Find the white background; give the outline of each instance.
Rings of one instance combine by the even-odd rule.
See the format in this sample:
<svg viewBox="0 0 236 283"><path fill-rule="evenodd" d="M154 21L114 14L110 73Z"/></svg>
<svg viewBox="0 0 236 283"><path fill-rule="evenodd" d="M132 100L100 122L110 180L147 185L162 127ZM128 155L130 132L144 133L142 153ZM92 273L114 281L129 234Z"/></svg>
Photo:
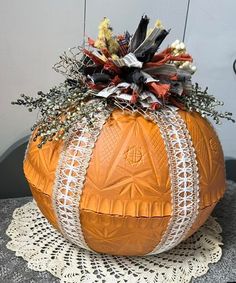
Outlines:
<svg viewBox="0 0 236 283"><path fill-rule="evenodd" d="M46 91L64 78L52 70L53 64L57 62L59 56L64 50L82 43L83 25L83 0L0 0L0 147L0 157L6 149L19 139L30 133L30 128L36 118L36 114L28 113L26 109L16 106L12 106L10 102L18 98L19 94L23 93L35 96L38 90ZM203 87L208 86L210 92L220 99L225 101L224 110L236 113L236 77L231 66L236 58L236 21L235 17L236 5L236 0L215 1L211 0L191 0L185 40L188 50L194 58L199 71L194 75L193 81L198 81ZM162 20L166 28L171 28L171 32L162 47L178 38L182 40L187 6L187 0L151 0L147 1L139 0L87 0L86 34L94 38L97 33L97 26L104 15L109 18L116 34L127 29L133 33L141 17L145 12L151 19L151 25L158 18ZM217 128L223 147L226 156L236 157L236 148L235 144L236 134L235 124L225 122Z"/></svg>

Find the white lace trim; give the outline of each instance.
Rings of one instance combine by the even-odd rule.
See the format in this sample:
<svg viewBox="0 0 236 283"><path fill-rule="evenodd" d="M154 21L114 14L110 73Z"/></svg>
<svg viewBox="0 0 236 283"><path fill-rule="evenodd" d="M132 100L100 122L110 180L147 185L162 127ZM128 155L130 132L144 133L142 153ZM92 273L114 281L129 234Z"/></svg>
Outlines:
<svg viewBox="0 0 236 283"><path fill-rule="evenodd" d="M16 252L16 256L22 256L28 263L28 267L33 270L40 271L48 271L55 276L59 278L61 283L73 283L71 282L91 283L118 282L123 283L127 282L132 283L167 283L180 282L185 283L190 282L192 277L198 277L204 274L208 271L208 264L219 261L222 253L221 248L221 228L214 218L210 217L206 223L192 236L170 251L161 254L142 257L130 257L112 256L101 254L97 254L84 249L79 248L64 239L64 237L52 227L41 213L34 202L30 202L25 205L15 210L13 215L13 219L7 230L7 234L11 239L7 245L9 249Z"/></svg>
<svg viewBox="0 0 236 283"><path fill-rule="evenodd" d="M88 249L89 248L85 241L80 222L80 212L79 205L87 169L91 158L92 151L96 142L97 138L101 131L103 125L106 121L110 114L111 110L103 109L103 111L97 113L95 122L92 127L88 127L88 123L86 120L77 124L76 128L72 130L61 154L59 163L56 174L56 178L53 191L53 196L52 200L55 213L57 217L57 222L64 237L80 247Z"/></svg>
<svg viewBox="0 0 236 283"><path fill-rule="evenodd" d="M181 117L175 109L168 108L156 112L150 115L160 128L161 134L165 143L168 157L169 167L171 182L172 206L172 216L168 225L168 227L163 236L160 242L153 250L150 254L160 253L168 250L179 244L188 233L194 222L198 214L199 202L199 178L196 157L194 148L192 144L191 138L185 123Z"/></svg>
<svg viewBox="0 0 236 283"><path fill-rule="evenodd" d="M172 248L178 244L185 237L192 226L198 214L199 192L198 177L198 170L196 162L196 157L190 135L184 122L176 110L167 108L154 113L148 112L149 118L153 120L159 127L166 146L168 156L171 181L172 205L173 209L171 218L166 231L163 235L161 241L149 254L155 254L163 252ZM87 168L92 154L92 150L103 125L110 114L110 111L105 111L98 114L96 123L93 129L87 127L87 120L79 124L76 131L72 131L61 155L57 171L53 194L53 205L62 234L73 243L84 248L89 249L84 238L80 222L80 216L79 205Z"/></svg>

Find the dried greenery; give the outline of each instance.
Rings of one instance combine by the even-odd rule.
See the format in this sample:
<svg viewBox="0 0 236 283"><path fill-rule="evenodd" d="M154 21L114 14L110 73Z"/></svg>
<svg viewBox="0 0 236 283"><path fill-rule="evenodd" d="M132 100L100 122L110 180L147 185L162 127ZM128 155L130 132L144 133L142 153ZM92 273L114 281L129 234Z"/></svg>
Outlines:
<svg viewBox="0 0 236 283"><path fill-rule="evenodd" d="M94 92L90 91L83 83L68 79L65 82L49 90L49 93L38 92L38 97L35 98L22 94L20 98L11 104L21 105L25 106L30 112L39 108L40 114L40 118L36 122L31 129L34 133L33 139L35 142L39 136L40 140L38 147L40 148L48 141L65 139L78 121L86 120L89 126L92 126L95 119L96 113L105 109L109 105L114 107L114 103L112 99L107 99L94 96ZM202 90L196 82L192 89L192 94L178 97L179 101L186 107L187 111L196 111L203 117L211 117L217 124L221 124L221 119L226 119L235 122L232 118L232 113L226 112L220 112L216 110L216 106L221 106L225 103L217 100L214 96L208 94L208 89Z"/></svg>
<svg viewBox="0 0 236 283"><path fill-rule="evenodd" d="M40 110L40 119L35 123L31 129L34 133L33 139L35 142L39 136L41 141L38 145L39 148L48 141L57 140L66 138L68 134L74 127L77 121L82 121L86 119L88 126L92 126L97 112L102 111L107 107L107 100L95 98L91 92L83 85L73 80L67 80L58 86L51 89L48 93L38 92L38 97L35 98L22 94L20 99L19 99L11 104L24 105L30 112L36 109Z"/></svg>
<svg viewBox="0 0 236 283"><path fill-rule="evenodd" d="M228 112L221 112L216 109L219 106L223 106L224 102L218 100L212 95L208 94L208 88L205 88L203 91L197 82L196 84L192 86L192 91L190 94L179 97L178 98L184 105L188 112L189 111L195 111L199 113L202 117L211 117L216 123L217 124L221 124L221 119L226 119L235 122L235 121L232 117L232 113Z"/></svg>
<svg viewBox="0 0 236 283"><path fill-rule="evenodd" d="M204 117L211 117L218 125L222 118L235 122L232 118L232 114L228 112L219 112L216 108L224 103L219 101L213 96L208 94L208 89L202 90L197 83L191 87L191 75L196 71L196 67L192 64L192 57L187 53L184 43L177 40L169 47L162 52L156 53L160 45L169 32L157 24L148 36L147 27L149 20L145 15L141 20L137 29L132 38L127 31L124 35L114 36L108 19L104 18L99 27L99 33L96 41L90 40L88 48L74 47L63 53L58 63L54 65L54 70L66 77L65 82L51 89L48 93L38 92L38 96L34 98L23 94L13 104L25 106L30 112L37 109L40 111L40 119L31 127L34 132L33 140L39 140L39 148L48 141L65 139L79 121L85 121L89 126L93 127L98 112L104 111L109 107L119 107L121 101L115 99L117 90L103 96L99 95L100 90L108 89L124 82L127 86L122 89L122 95L126 97L125 106L132 108L139 108L139 112L156 111L160 108L173 104L188 111L195 111ZM145 104L138 101L143 90L148 91L151 102ZM148 62L154 67L155 72L150 75L145 67ZM180 92L171 92L171 87L178 84ZM156 83L155 88L148 85L148 79ZM160 74L158 72L160 66L165 67ZM189 88L184 88L186 82ZM173 80L173 68L175 76Z"/></svg>

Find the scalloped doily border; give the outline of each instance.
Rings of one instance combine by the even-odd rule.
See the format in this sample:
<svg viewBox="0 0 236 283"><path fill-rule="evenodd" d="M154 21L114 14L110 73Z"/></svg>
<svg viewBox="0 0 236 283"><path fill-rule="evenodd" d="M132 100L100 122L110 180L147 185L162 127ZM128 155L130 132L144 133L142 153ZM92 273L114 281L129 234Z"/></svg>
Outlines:
<svg viewBox="0 0 236 283"><path fill-rule="evenodd" d="M15 210L13 214L13 218L6 232L11 239L7 244L7 248L11 250L28 262L28 267L33 270L38 271L47 271L65 283L80 282L99 283L104 282L155 283L190 282L192 277L198 277L204 275L209 269L208 265L220 260L222 253L221 244L222 246L221 227L213 217L210 217L204 225L192 236L170 251L159 254L142 257L122 257L99 254L77 247L69 242L49 224L45 217L43 216L34 202L30 202Z"/></svg>

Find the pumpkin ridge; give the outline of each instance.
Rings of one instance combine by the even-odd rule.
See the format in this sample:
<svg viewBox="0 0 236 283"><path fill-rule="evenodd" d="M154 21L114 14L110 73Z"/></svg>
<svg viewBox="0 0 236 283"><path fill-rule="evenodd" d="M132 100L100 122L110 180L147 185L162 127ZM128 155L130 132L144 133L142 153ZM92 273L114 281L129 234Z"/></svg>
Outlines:
<svg viewBox="0 0 236 283"><path fill-rule="evenodd" d="M88 208L80 208L80 211L89 212L97 214L103 216L101 215L105 215L113 217L131 218L140 219L151 219L155 218L170 217L172 214L155 215L156 216L151 215L143 216L144 215L135 216L126 214L124 215L112 213L105 213L92 210L91 210ZM210 207L213 205L216 205L218 202L222 197L220 198L208 205L204 207L200 208L199 207L199 211L201 211Z"/></svg>

